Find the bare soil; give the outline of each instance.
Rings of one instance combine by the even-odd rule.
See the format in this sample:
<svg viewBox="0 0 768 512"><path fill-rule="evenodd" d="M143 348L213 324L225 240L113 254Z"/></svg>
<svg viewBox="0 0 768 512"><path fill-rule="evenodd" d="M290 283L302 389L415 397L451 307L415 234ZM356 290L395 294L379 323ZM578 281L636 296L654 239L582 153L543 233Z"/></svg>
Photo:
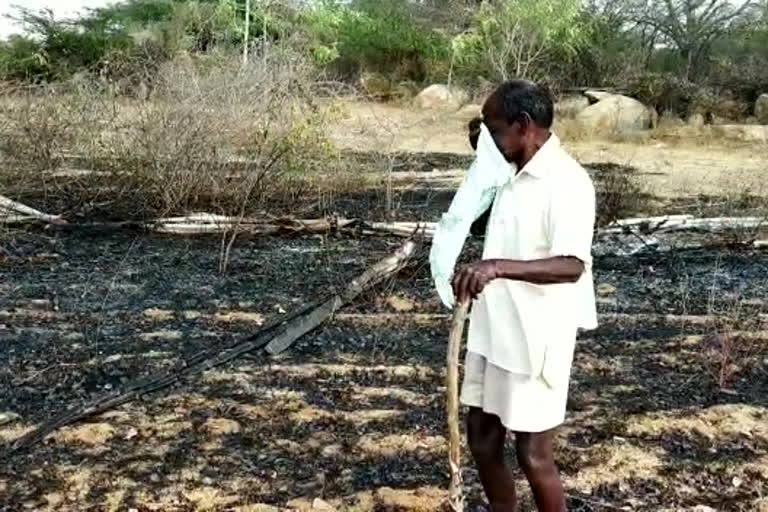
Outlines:
<svg viewBox="0 0 768 512"><path fill-rule="evenodd" d="M0 510L113 511L271 510L263 505L308 510L316 497L341 510L435 511L442 507L448 478L444 420L443 377L446 339L450 321L433 292L424 252L394 279L372 291L276 359L259 352L86 422L58 431L26 452L11 454L6 450L13 440L50 417L150 373L168 370L201 350L226 345L254 333L264 323L331 292L398 245L398 239L344 236L243 238L235 246L227 276L218 275L219 237L177 238L122 232L108 234L29 229L4 238L0 255L0 410L20 415L0 426ZM692 511L703 505L725 511L768 511L768 316L768 252L718 244L698 249L599 256L594 267L602 326L581 336L574 367L568 419L557 435L558 455L572 511ZM360 136L346 148L354 153L407 151L406 157L390 159L398 165L395 182L398 217L435 219L450 199L450 190L466 157L463 135L441 144L439 134L461 131L461 122L409 118L402 110L377 105L360 107L390 125L404 118L390 148ZM652 162L673 162L657 183L683 183L679 169L749 169L758 150L735 149L721 159L717 150L699 150L703 165L691 163L694 148L597 144L573 147L582 161L630 164L641 172L655 172ZM385 194L381 186L355 196L337 198L335 208L343 212L380 216ZM690 194L658 199L665 205L703 204L714 211L728 194L703 187ZM419 121L432 128L430 142L418 147L408 136ZM468 460L465 478L474 503L482 498L476 474ZM534 510L529 493L518 473L523 510ZM478 258L481 242L473 240L464 259ZM626 161L622 156L631 151L642 156Z"/></svg>

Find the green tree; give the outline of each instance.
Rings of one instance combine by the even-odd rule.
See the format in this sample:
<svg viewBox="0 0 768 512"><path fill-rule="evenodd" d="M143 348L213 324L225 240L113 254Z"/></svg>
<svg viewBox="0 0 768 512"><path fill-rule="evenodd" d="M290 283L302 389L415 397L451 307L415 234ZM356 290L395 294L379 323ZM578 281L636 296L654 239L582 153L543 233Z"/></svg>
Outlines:
<svg viewBox="0 0 768 512"><path fill-rule="evenodd" d="M735 3L728 0L642 0L634 5L632 9L634 19L641 25L650 27L662 35L666 42L678 51L682 62L680 69L681 76L687 80L694 80L701 76L714 44L726 36L733 25L755 5L749 0L741 0Z"/></svg>
<svg viewBox="0 0 768 512"><path fill-rule="evenodd" d="M513 0L485 2L476 10L469 30L454 39L453 50L458 62L482 75L490 71L494 80L507 80L514 77L523 77L535 80L547 79L555 56L568 59L573 58L587 40L589 27L579 23L582 12L582 3L578 0L532 0L528 2Z"/></svg>

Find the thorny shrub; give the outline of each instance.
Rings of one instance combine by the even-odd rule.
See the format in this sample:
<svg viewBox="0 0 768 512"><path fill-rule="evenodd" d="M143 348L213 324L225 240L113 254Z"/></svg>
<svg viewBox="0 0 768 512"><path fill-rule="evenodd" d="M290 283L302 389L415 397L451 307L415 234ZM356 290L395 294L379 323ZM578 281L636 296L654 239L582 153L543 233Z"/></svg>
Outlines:
<svg viewBox="0 0 768 512"><path fill-rule="evenodd" d="M267 210L271 204L296 201L301 194L317 193L323 185L339 187L329 175L336 168L336 152L323 131L330 111L315 102L308 91L314 77L312 68L295 55L277 48L267 59L257 58L244 68L237 58L218 55L204 61L180 58L161 67L154 78L151 99L146 101L121 98L92 81L35 87L0 99L0 151L3 157L0 175L6 192L61 213L140 219L202 210L237 215Z"/></svg>

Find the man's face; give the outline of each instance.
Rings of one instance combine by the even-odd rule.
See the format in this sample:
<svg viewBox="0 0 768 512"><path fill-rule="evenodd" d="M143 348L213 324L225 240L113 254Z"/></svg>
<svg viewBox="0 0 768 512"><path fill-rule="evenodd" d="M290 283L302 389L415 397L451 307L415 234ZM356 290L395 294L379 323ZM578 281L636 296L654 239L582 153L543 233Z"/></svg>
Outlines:
<svg viewBox="0 0 768 512"><path fill-rule="evenodd" d="M525 147L526 131L519 122L515 122L509 125L504 117L498 100L493 94L486 102L483 108L483 121L492 136L497 147L501 153L508 162L514 162L519 161Z"/></svg>

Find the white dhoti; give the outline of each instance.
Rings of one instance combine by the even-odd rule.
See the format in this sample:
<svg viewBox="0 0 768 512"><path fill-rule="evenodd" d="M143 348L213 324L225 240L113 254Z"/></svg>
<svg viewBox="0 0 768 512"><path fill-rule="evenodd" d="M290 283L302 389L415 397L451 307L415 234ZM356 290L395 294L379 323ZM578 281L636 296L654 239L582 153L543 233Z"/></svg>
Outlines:
<svg viewBox="0 0 768 512"><path fill-rule="evenodd" d="M486 413L498 416L503 424L508 430L518 432L542 432L553 429L564 422L568 392L568 383L567 379L556 387L551 387L541 378L533 379L529 376L509 372L488 362L483 356L473 352L467 352L465 364L465 373L461 391L461 403L466 406L480 408Z"/></svg>

